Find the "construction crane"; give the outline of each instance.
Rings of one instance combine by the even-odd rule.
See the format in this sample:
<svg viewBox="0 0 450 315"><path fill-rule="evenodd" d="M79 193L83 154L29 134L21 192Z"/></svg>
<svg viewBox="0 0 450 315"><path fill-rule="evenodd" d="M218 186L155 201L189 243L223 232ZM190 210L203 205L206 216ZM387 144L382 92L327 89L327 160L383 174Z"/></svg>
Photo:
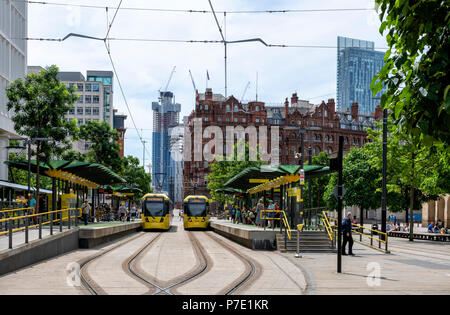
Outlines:
<svg viewBox="0 0 450 315"><path fill-rule="evenodd" d="M194 89L194 92L197 91L196 87L192 74L190 70L189 71L189 72L191 79Z"/></svg>
<svg viewBox="0 0 450 315"><path fill-rule="evenodd" d="M250 81L249 80L246 86L242 95L240 103L241 101L241 104L247 91L250 85Z"/></svg>
<svg viewBox="0 0 450 315"><path fill-rule="evenodd" d="M174 66L169 78L167 83L163 92L167 92L168 90L168 88L174 73L175 73L176 66Z"/></svg>

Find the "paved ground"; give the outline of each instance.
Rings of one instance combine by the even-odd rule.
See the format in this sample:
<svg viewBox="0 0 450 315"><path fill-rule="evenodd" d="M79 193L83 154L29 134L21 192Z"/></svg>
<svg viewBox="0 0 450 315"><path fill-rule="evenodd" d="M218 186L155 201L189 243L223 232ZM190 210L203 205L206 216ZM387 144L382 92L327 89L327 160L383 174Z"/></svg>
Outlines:
<svg viewBox="0 0 450 315"><path fill-rule="evenodd" d="M336 274L336 254L328 253L304 253L302 258L294 258L293 254L282 254L275 252L251 250L212 232L193 232L209 261L208 269L196 278L173 290L177 294L220 294L243 276L248 268L245 258L250 259L257 267L256 279L240 289L237 294L380 294L450 294L450 243L440 243L425 241L410 242L404 239L390 238L391 254L386 254L355 243L354 251L357 257L343 256L343 274ZM0 277L0 294L89 294L84 288L70 285L70 276L74 274L73 264L129 240L130 242L109 252L86 267L90 277L108 294L145 294L151 291L148 287L128 274L124 264L139 249L159 233L140 233L128 236L107 245L93 249L74 251ZM189 235L182 227L182 223L176 219L172 223L177 226L170 232L163 233L136 262L136 266L160 282L168 283L198 268L199 260L195 253L195 246L189 239ZM237 250L245 259L238 257L231 249Z"/></svg>
<svg viewBox="0 0 450 315"><path fill-rule="evenodd" d="M303 254L303 258L297 259L288 254L282 254L306 269L304 273L309 279L308 293L315 294L439 294L450 294L450 243L411 242L407 240L390 238L391 254L385 254L358 244L354 248L355 257L349 256L343 256L342 263L342 274L337 274L336 269L337 263L336 254L330 254L326 253L318 254L307 253ZM372 277L379 271L380 282Z"/></svg>
<svg viewBox="0 0 450 315"><path fill-rule="evenodd" d="M13 248L25 244L25 231L19 231L14 233L13 234ZM0 235L0 251L7 250L9 249L9 235ZM29 229L29 242L39 239L39 233L38 229ZM51 237L50 232L50 227L45 227L42 231L42 236L43 238L47 237ZM53 227L53 234L55 235L59 233L59 225ZM63 231L67 231L67 226L63 226Z"/></svg>

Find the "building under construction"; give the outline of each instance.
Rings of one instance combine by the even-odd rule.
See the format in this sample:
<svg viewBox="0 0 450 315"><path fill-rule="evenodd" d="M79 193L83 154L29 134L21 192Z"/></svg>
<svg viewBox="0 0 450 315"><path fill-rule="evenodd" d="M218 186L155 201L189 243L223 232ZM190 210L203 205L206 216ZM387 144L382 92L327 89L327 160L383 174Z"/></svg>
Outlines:
<svg viewBox="0 0 450 315"><path fill-rule="evenodd" d="M152 102L153 118L152 149L152 183L155 192L166 192L173 201L174 184L174 180L173 176L174 172L172 169L173 163L171 163L169 136L169 129L179 125L179 114L181 110L181 106L179 103L175 103L175 97L171 91L160 92L159 102Z"/></svg>

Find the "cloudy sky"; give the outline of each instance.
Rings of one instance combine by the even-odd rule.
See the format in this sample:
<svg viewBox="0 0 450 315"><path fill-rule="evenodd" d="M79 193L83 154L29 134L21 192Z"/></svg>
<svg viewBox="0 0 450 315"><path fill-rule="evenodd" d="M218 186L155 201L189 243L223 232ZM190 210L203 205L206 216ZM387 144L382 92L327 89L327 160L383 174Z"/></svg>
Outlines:
<svg viewBox="0 0 450 315"><path fill-rule="evenodd" d="M221 44L120 41L110 41L111 54L134 120L147 143L146 165L151 161L151 137L152 119L151 102L158 100L158 89L164 89L174 65L176 69L168 89L173 91L182 109L181 115L188 115L194 107L194 90L189 74L191 69L197 88L203 93L206 85L206 70L210 76L209 87L213 88L213 92L224 94L224 50ZM258 99L270 103L280 103L296 91L301 98L318 104L323 99L336 98L336 48L268 48L259 43L229 44L228 55L228 95L234 94L240 100L248 81L250 85L244 99L255 99L256 89L256 73L258 73ZM226 40L236 40L259 37L269 44L336 46L337 35L373 41L376 47L386 47L385 39L378 32L380 23L374 10L359 11L276 13L270 14L228 13L226 17ZM208 0L123 0L109 35L111 38L134 39L221 40L213 15L209 13L193 13L127 10L131 7L161 9L211 10ZM107 14L105 9L84 8L68 6L29 4L28 38L61 38L71 32L104 38L107 30ZM62 42L28 41L28 65L57 65L61 71L80 71L85 75L87 70L112 70L103 42L76 38L72 38ZM211 0L216 11L303 9L373 8L374 0L280 0L276 1L260 0ZM143 148L132 122L128 119L124 154L137 156L142 162ZM53 0L54 3L79 4L106 6L117 6L121 0ZM114 107L122 113L129 114L115 78ZM224 16L222 12L218 16L219 23L224 27ZM109 22L114 14L114 10L109 11Z"/></svg>

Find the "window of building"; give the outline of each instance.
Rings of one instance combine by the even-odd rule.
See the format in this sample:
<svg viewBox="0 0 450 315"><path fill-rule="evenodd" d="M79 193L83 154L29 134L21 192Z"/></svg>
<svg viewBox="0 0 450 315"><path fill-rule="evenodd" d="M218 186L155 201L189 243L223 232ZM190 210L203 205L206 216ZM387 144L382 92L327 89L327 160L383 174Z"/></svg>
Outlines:
<svg viewBox="0 0 450 315"><path fill-rule="evenodd" d="M208 117L205 117L204 120L206 123L208 121Z"/></svg>
<svg viewBox="0 0 450 315"><path fill-rule="evenodd" d="M205 110L208 110L208 105L205 105Z"/></svg>
<svg viewBox="0 0 450 315"><path fill-rule="evenodd" d="M234 120L234 122L238 122L238 118L235 117Z"/></svg>
<svg viewBox="0 0 450 315"><path fill-rule="evenodd" d="M77 103L83 103L83 95L79 95L79 97L77 101Z"/></svg>
<svg viewBox="0 0 450 315"><path fill-rule="evenodd" d="M91 115L92 111L91 112L91 107L86 107L85 110L85 115Z"/></svg>
<svg viewBox="0 0 450 315"><path fill-rule="evenodd" d="M82 83L78 83L77 85L78 91L83 91L83 84Z"/></svg>
<svg viewBox="0 0 450 315"><path fill-rule="evenodd" d="M226 105L226 112L230 112L230 105Z"/></svg>
<svg viewBox="0 0 450 315"><path fill-rule="evenodd" d="M326 110L324 112L324 117L328 117L328 114Z"/></svg>
<svg viewBox="0 0 450 315"><path fill-rule="evenodd" d="M69 88L74 88L74 83L69 83Z"/></svg>
<svg viewBox="0 0 450 315"><path fill-rule="evenodd" d="M234 111L237 112L238 111L238 107L236 104L234 107Z"/></svg>
<svg viewBox="0 0 450 315"><path fill-rule="evenodd" d="M68 114L73 115L75 114L75 108L73 107L69 110Z"/></svg>
<svg viewBox="0 0 450 315"><path fill-rule="evenodd" d="M97 95L93 95L92 100L93 98L93 103L96 104L100 103L99 102L99 96Z"/></svg>
<svg viewBox="0 0 450 315"><path fill-rule="evenodd" d="M230 118L228 116L226 119L227 122L230 122Z"/></svg>
<svg viewBox="0 0 450 315"><path fill-rule="evenodd" d="M95 115L99 115L99 107L93 107L92 110L92 114Z"/></svg>
<svg viewBox="0 0 450 315"><path fill-rule="evenodd" d="M245 123L246 123L246 118L242 118L242 122Z"/></svg>
<svg viewBox="0 0 450 315"><path fill-rule="evenodd" d="M199 109L202 110L203 108L202 104L201 106L200 104Z"/></svg>
<svg viewBox="0 0 450 315"><path fill-rule="evenodd" d="M255 121L257 123L259 123L259 118L256 118Z"/></svg>
<svg viewBox="0 0 450 315"><path fill-rule="evenodd" d="M90 104L92 101L91 95L85 95L85 102L86 104Z"/></svg>
<svg viewBox="0 0 450 315"><path fill-rule="evenodd" d="M92 84L92 89L94 92L98 92L99 90L99 84Z"/></svg>
<svg viewBox="0 0 450 315"><path fill-rule="evenodd" d="M91 90L91 84L86 84L85 87L85 91L90 92Z"/></svg>
<svg viewBox="0 0 450 315"><path fill-rule="evenodd" d="M222 117L218 117L218 122L222 122Z"/></svg>
<svg viewBox="0 0 450 315"><path fill-rule="evenodd" d="M255 111L259 111L259 106L257 105L256 104Z"/></svg>
<svg viewBox="0 0 450 315"><path fill-rule="evenodd" d="M314 126L314 122L312 120L311 125L312 126Z"/></svg>
<svg viewBox="0 0 450 315"><path fill-rule="evenodd" d="M79 118L78 120L77 118L78 125L82 125L83 123L83 119Z"/></svg>
<svg viewBox="0 0 450 315"><path fill-rule="evenodd" d="M77 107L77 115L83 115L83 107Z"/></svg>

